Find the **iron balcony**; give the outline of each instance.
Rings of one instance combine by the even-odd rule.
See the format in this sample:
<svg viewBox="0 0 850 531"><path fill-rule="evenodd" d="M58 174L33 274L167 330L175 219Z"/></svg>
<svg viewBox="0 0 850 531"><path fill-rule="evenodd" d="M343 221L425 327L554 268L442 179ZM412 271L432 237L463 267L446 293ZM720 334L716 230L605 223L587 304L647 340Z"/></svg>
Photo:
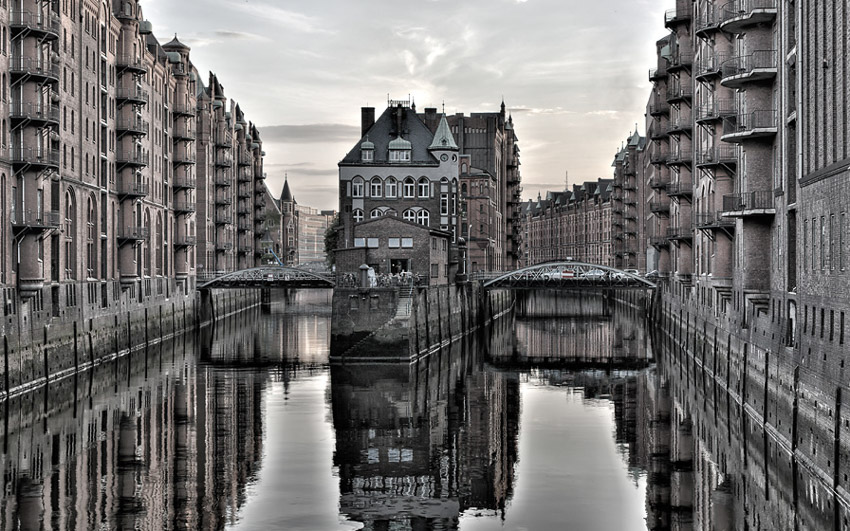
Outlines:
<svg viewBox="0 0 850 531"><path fill-rule="evenodd" d="M54 169L58 170L60 162L60 153L58 149L40 149L28 147L12 147L10 150L10 157L13 164L24 167L20 169L32 168L33 169Z"/></svg>
<svg viewBox="0 0 850 531"><path fill-rule="evenodd" d="M48 230L59 228L61 220L60 211L48 211L27 209L25 210L17 210L12 212L11 223L14 230L19 233L26 232L42 232Z"/></svg>
<svg viewBox="0 0 850 531"><path fill-rule="evenodd" d="M60 69L58 64L41 58L36 58L25 56L13 55L10 59L10 73L14 76L27 76L42 81L50 81L58 83L60 76Z"/></svg>
<svg viewBox="0 0 850 531"><path fill-rule="evenodd" d="M40 36L43 40L50 41L55 40L59 38L61 30L61 23L59 17L50 14L34 13L27 11L12 11L10 14L10 20L9 24L13 38L25 32L31 35Z"/></svg>
<svg viewBox="0 0 850 531"><path fill-rule="evenodd" d="M735 194L724 195L723 200L723 215L730 217L765 216L771 216L775 215L775 194L773 190L758 190Z"/></svg>
<svg viewBox="0 0 850 531"><path fill-rule="evenodd" d="M141 89L142 88L137 86L129 87L125 87L119 86L116 91L116 99L119 104L126 102L141 105L147 104L149 101L149 93Z"/></svg>
<svg viewBox="0 0 850 531"><path fill-rule="evenodd" d="M778 131L777 124L777 111L772 109L765 110L755 110L748 113L738 114L724 118L723 123L723 130L721 139L726 142L744 142L750 140L758 140L770 138L776 135Z"/></svg>
<svg viewBox="0 0 850 531"><path fill-rule="evenodd" d="M150 234L150 231L148 227L129 226L123 226L119 228L117 238L118 236L119 241L128 242L133 242L144 241L148 239Z"/></svg>
<svg viewBox="0 0 850 531"><path fill-rule="evenodd" d="M21 121L34 122L38 125L58 125L60 121L60 109L59 105L48 105L40 103L29 103L11 103L9 112L11 120L16 122Z"/></svg>
<svg viewBox="0 0 850 531"><path fill-rule="evenodd" d="M762 82L774 79L777 75L778 55L777 50L760 50L748 55L733 57L725 61L722 66L722 75L721 84L729 88L741 88L750 83Z"/></svg>
<svg viewBox="0 0 850 531"><path fill-rule="evenodd" d="M723 5L720 15L721 19L720 28L724 31L731 33L740 33L752 26L760 24L764 24L772 22L777 17L777 0L734 0Z"/></svg>

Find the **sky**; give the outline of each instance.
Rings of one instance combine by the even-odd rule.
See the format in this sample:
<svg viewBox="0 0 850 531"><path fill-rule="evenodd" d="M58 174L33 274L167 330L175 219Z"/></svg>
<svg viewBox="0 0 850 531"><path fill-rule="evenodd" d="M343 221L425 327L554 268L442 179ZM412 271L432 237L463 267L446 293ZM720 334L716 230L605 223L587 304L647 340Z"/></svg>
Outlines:
<svg viewBox="0 0 850 531"><path fill-rule="evenodd" d="M191 59L206 80L210 70L217 75L228 97L237 101L249 120L258 126L264 144L267 185L278 198L286 174L297 203L321 209L337 209L337 164L360 138L360 107L373 106L380 115L389 99L414 99L418 110L445 105L446 114L498 111L502 98L513 118L521 152L523 199L536 198L540 191L563 190L568 177L570 184L611 177L614 154L636 126L643 135L645 108L652 87L647 75L655 60L655 42L666 34L662 17L671 0L229 0L140 0L145 18L152 22L155 36L164 44L175 35L192 48Z"/></svg>

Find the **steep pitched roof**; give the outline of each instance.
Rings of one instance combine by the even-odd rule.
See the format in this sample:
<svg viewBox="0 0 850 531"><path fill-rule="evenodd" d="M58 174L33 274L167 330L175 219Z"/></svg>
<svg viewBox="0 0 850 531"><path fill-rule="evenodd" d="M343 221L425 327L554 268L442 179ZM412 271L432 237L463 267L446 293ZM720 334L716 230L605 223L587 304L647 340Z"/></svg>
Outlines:
<svg viewBox="0 0 850 531"><path fill-rule="evenodd" d="M285 181L282 192L280 198L281 201L292 201L293 199L288 183L288 179L285 179Z"/></svg>
<svg viewBox="0 0 850 531"><path fill-rule="evenodd" d="M369 164L384 163L389 161L389 144L400 136L411 143L411 164L437 164L437 159L430 153L429 148L433 140L434 136L425 124L411 107L388 107L368 130L364 136L359 139L345 157L341 160L339 164L361 164L361 144L367 139L374 144L374 161Z"/></svg>
<svg viewBox="0 0 850 531"><path fill-rule="evenodd" d="M437 130L434 135L433 141L428 149L449 149L456 150L458 149L448 124L445 114L443 114L440 120Z"/></svg>

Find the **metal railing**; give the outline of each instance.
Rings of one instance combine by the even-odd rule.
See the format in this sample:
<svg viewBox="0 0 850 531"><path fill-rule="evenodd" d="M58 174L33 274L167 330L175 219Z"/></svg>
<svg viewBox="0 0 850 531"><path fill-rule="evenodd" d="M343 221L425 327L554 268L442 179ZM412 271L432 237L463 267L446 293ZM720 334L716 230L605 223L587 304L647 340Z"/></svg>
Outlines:
<svg viewBox="0 0 850 531"><path fill-rule="evenodd" d="M60 211L46 211L38 209L27 209L23 210L14 210L11 217L11 224L16 227L39 228L43 229L58 228L61 222Z"/></svg>
<svg viewBox="0 0 850 531"><path fill-rule="evenodd" d="M735 100L729 98L725 98L706 103L698 107L697 112L697 120L704 120L719 119L725 116L736 114L737 110Z"/></svg>
<svg viewBox="0 0 850 531"><path fill-rule="evenodd" d="M723 135L747 133L760 129L770 131L777 129L777 110L756 110L748 113L739 114L724 118L723 129Z"/></svg>
<svg viewBox="0 0 850 531"><path fill-rule="evenodd" d="M175 245L180 246L195 246L197 243L197 236L177 236L175 239Z"/></svg>
<svg viewBox="0 0 850 531"><path fill-rule="evenodd" d="M776 70L778 62L778 54L777 50L758 50L748 55L731 57L724 61L721 66L722 76L725 78L742 75L750 74L757 70Z"/></svg>
<svg viewBox="0 0 850 531"><path fill-rule="evenodd" d="M692 117L690 112L680 112L678 116L671 116L667 128L668 134L674 132L692 129Z"/></svg>
<svg viewBox="0 0 850 531"><path fill-rule="evenodd" d="M679 196L688 196L692 194L693 184L686 182L671 182L667 187L667 192L668 196L674 197Z"/></svg>
<svg viewBox="0 0 850 531"><path fill-rule="evenodd" d="M178 115L185 115L194 116L196 113L195 107L188 104L182 103L172 103L171 108L172 113Z"/></svg>
<svg viewBox="0 0 850 531"><path fill-rule="evenodd" d="M729 228L735 226L735 220L733 219L721 216L719 212L698 212L693 214L694 220L694 226L698 228Z"/></svg>
<svg viewBox="0 0 850 531"><path fill-rule="evenodd" d="M10 150L10 158L13 164L22 164L39 165L54 166L58 167L60 163L60 150L42 149L27 147L12 147Z"/></svg>
<svg viewBox="0 0 850 531"><path fill-rule="evenodd" d="M231 167L233 163L233 158L230 156L225 156L220 154L216 155L215 162L216 165L222 167Z"/></svg>
<svg viewBox="0 0 850 531"><path fill-rule="evenodd" d="M141 71L145 71L146 69L144 63L141 58L128 54L124 54L116 56L116 65L121 69L131 69Z"/></svg>
<svg viewBox="0 0 850 531"><path fill-rule="evenodd" d="M694 53L683 53L679 52L672 55L670 59L670 63L668 67L668 70L672 68L686 68L690 67L693 63L694 57Z"/></svg>
<svg viewBox="0 0 850 531"><path fill-rule="evenodd" d="M775 208L774 199L775 195L773 190L760 190L727 195L723 195L723 210L726 212L741 212L751 210L772 210Z"/></svg>
<svg viewBox="0 0 850 531"><path fill-rule="evenodd" d="M662 80L667 77L667 72L666 68L654 68L650 69L648 75L649 81L658 81Z"/></svg>
<svg viewBox="0 0 850 531"><path fill-rule="evenodd" d="M49 105L40 103L24 102L10 103L9 108L10 118L20 120L34 120L56 122L60 122L60 109L59 105Z"/></svg>
<svg viewBox="0 0 850 531"><path fill-rule="evenodd" d="M118 239L133 240L145 240L149 238L150 234L150 230L148 227L128 226L123 226L119 228L118 235Z"/></svg>
<svg viewBox="0 0 850 531"><path fill-rule="evenodd" d="M654 189L666 189L670 182L669 178L655 177L650 180L650 187ZM665 159L666 161L666 156Z"/></svg>
<svg viewBox="0 0 850 531"><path fill-rule="evenodd" d="M149 123L138 116L134 116L129 118L122 117L117 121L116 128L121 131L126 131L134 133L138 133L147 135L149 132Z"/></svg>
<svg viewBox="0 0 850 531"><path fill-rule="evenodd" d="M116 98L119 100L135 100L133 101L148 103L149 101L149 93L137 86L133 87L126 87L118 86L116 90Z"/></svg>
<svg viewBox="0 0 850 531"><path fill-rule="evenodd" d="M148 165L148 151L137 151L133 150L128 153L121 149L120 148L117 152L116 160L118 164L146 166Z"/></svg>
<svg viewBox="0 0 850 531"><path fill-rule="evenodd" d="M693 88L688 86L679 86L675 85L668 87L667 96L668 101L680 99L688 99L692 97L693 93Z"/></svg>
<svg viewBox="0 0 850 531"><path fill-rule="evenodd" d="M724 5L721 10L721 23L738 18L750 16L754 11L761 10L776 10L777 6L777 0L732 0Z"/></svg>
<svg viewBox="0 0 850 531"><path fill-rule="evenodd" d="M58 38L61 28L61 23L59 18L50 14L34 13L27 11L12 11L10 14L10 26L14 28L19 27L40 31L50 34Z"/></svg>
<svg viewBox="0 0 850 531"><path fill-rule="evenodd" d="M215 246L216 250L221 251L231 251L233 248L233 243L231 242L216 242Z"/></svg>
<svg viewBox="0 0 850 531"><path fill-rule="evenodd" d="M196 179L189 177L174 177L172 185L175 189L181 188L185 188L192 189L196 188Z"/></svg>
<svg viewBox="0 0 850 531"><path fill-rule="evenodd" d="M183 125L179 126L175 126L172 131L172 137L179 140L195 140L196 136L195 132L190 129L187 125Z"/></svg>
<svg viewBox="0 0 850 531"><path fill-rule="evenodd" d="M668 227L667 232L667 239L691 239L693 236L693 227L689 225L682 225L680 226Z"/></svg>
<svg viewBox="0 0 850 531"><path fill-rule="evenodd" d="M232 178L228 175L217 175L214 182L216 186L230 187L232 183Z"/></svg>
<svg viewBox="0 0 850 531"><path fill-rule="evenodd" d="M11 74L18 74L33 75L50 78L58 82L60 75L60 69L58 64L49 61L41 58L36 58L25 56L12 56L9 62Z"/></svg>
<svg viewBox="0 0 850 531"><path fill-rule="evenodd" d="M724 144L703 150L698 153L698 159L697 163L702 165L719 164L731 164L737 162L737 149L735 145L727 144Z"/></svg>
<svg viewBox="0 0 850 531"><path fill-rule="evenodd" d="M174 206L173 208L176 213L192 213L196 211L196 204L193 202L174 202Z"/></svg>
<svg viewBox="0 0 850 531"><path fill-rule="evenodd" d="M691 19L692 15L692 4L690 1L682 0L677 0L675 8L666 10L664 18L666 27L667 26L674 23L685 22Z"/></svg>
<svg viewBox="0 0 850 531"><path fill-rule="evenodd" d="M146 183L136 182L127 182L122 184L120 191L121 195L126 196L139 197L143 197L148 195L148 186Z"/></svg>

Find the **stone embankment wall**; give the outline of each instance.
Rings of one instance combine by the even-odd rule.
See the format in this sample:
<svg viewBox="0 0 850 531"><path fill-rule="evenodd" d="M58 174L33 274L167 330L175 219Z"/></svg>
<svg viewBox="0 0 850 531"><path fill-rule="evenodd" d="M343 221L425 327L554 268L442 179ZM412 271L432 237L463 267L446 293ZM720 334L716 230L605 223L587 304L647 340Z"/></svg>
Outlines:
<svg viewBox="0 0 850 531"><path fill-rule="evenodd" d="M52 382L51 392L61 392L63 386L72 386L74 375L121 356L191 330L198 326L260 304L260 293L256 290L220 290L210 293L204 302L193 288L188 294L179 289L162 296L153 296L141 302L123 292L103 306L100 297L88 297L73 306L63 305L61 311L54 311L34 299L14 302L14 312L7 312L2 324L3 350L0 360L0 400Z"/></svg>
<svg viewBox="0 0 850 531"><path fill-rule="evenodd" d="M812 358L821 353L799 353L786 322L765 312L751 311L742 322L718 308L703 304L687 290L672 291L666 284L658 295L653 316L657 355L666 357L664 364L677 380L671 411L671 454L682 454L698 440L695 454L709 456L710 464L701 463L694 471L702 476L694 479L714 501L710 511L697 517L715 522L713 529L795 529L802 521L808 529L846 529L850 517L850 394L844 369L829 374L811 370Z"/></svg>
<svg viewBox="0 0 850 531"><path fill-rule="evenodd" d="M500 290L483 291L477 284L434 286L414 289L409 299L399 295L400 290L393 288L351 289L335 289L333 304L331 360L344 362L407 361L440 348L485 324L511 311L514 301L512 292ZM399 308L400 304L409 308Z"/></svg>

